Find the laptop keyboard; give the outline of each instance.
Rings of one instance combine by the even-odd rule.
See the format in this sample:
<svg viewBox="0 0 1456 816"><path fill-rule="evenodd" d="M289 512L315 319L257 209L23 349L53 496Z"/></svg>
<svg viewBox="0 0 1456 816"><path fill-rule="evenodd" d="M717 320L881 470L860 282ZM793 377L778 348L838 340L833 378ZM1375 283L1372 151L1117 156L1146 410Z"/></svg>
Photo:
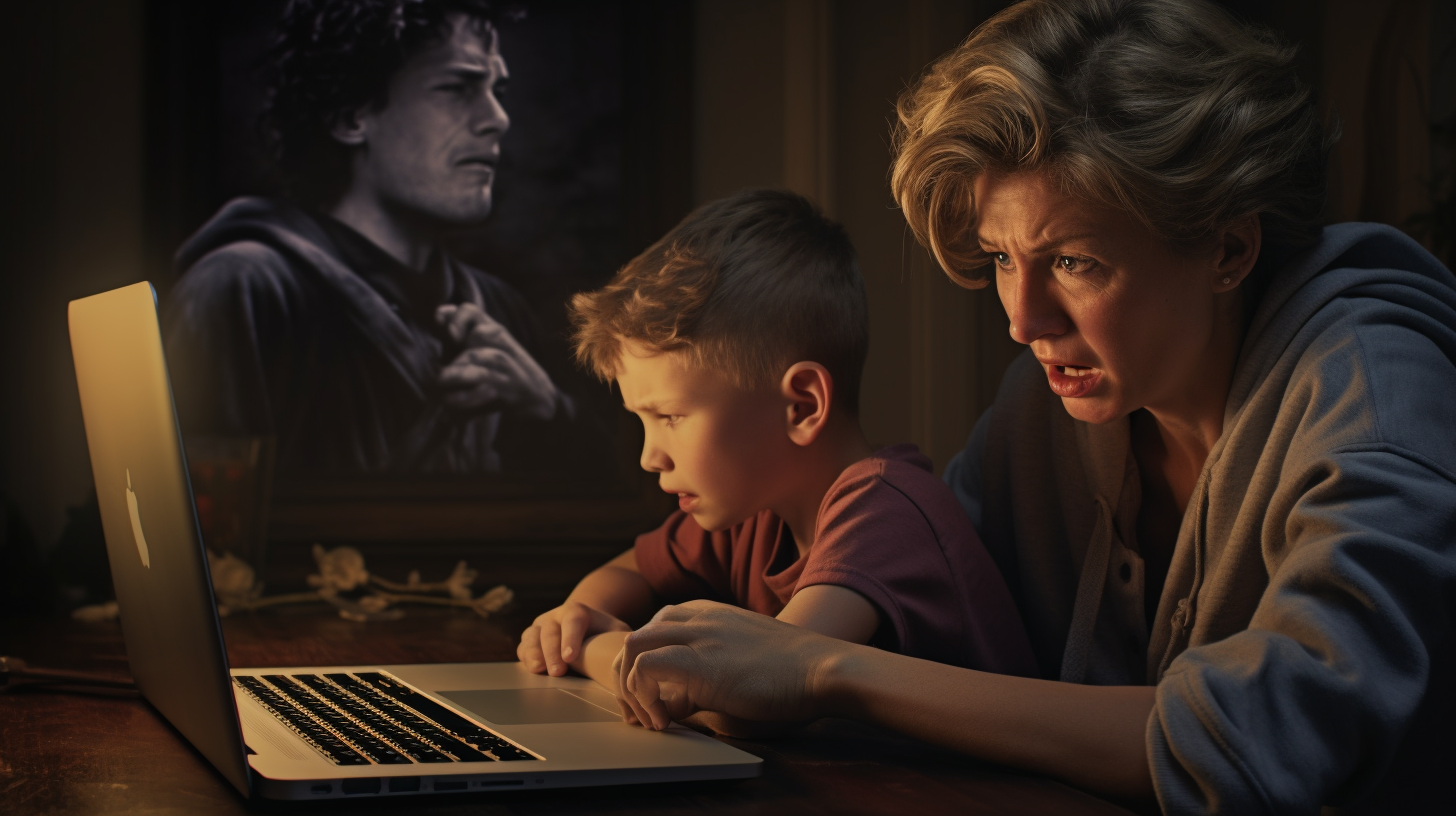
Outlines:
<svg viewBox="0 0 1456 816"><path fill-rule="evenodd" d="M459 715L394 678L379 672L290 675L236 676L234 682L304 740L338 765L438 763L534 760L534 756Z"/></svg>

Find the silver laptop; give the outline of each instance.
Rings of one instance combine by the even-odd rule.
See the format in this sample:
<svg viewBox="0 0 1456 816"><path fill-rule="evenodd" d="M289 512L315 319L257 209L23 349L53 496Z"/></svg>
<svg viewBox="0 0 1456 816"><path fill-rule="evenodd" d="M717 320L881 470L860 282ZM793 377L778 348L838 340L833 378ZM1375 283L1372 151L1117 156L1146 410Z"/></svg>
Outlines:
<svg viewBox="0 0 1456 816"><path fill-rule="evenodd" d="M318 799L368 795L400 795L752 777L760 774L761 759L679 725L660 733L624 724L611 694L589 679L536 676L515 663L391 665L229 669L193 500L163 351L153 287L145 282L71 302L68 322L87 438L129 663L141 693L243 794L279 799Z"/></svg>

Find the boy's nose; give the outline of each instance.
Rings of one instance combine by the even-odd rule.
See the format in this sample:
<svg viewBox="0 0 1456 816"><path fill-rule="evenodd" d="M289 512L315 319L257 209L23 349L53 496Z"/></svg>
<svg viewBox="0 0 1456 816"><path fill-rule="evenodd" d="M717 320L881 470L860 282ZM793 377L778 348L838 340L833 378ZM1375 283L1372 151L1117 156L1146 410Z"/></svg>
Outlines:
<svg viewBox="0 0 1456 816"><path fill-rule="evenodd" d="M658 473L669 471L673 468L671 460L661 448L655 444L650 435L644 441L642 452L639 463L642 469L649 472Z"/></svg>

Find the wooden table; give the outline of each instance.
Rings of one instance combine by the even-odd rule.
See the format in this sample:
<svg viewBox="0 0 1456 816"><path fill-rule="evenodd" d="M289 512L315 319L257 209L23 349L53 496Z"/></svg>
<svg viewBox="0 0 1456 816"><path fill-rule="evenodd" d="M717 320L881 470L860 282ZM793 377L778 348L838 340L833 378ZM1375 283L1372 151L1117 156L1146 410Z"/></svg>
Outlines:
<svg viewBox="0 0 1456 816"><path fill-rule="evenodd" d="M994 767L869 727L842 721L822 721L776 741L725 740L765 759L763 776L738 783L682 783L474 795L438 795L294 804L246 801L136 693L84 694L15 689L0 693L0 814L228 814L264 811L548 814L590 812L667 814L699 812L770 814L912 813L1003 814L1127 814L1126 810L1055 781ZM233 666L482 661L513 659L516 637L530 618L523 612L485 620L465 610L412 609L399 621L359 623L345 621L320 606L260 611L223 620L229 655ZM125 652L117 623L85 624L67 620L0 619L0 652L47 667L126 674Z"/></svg>

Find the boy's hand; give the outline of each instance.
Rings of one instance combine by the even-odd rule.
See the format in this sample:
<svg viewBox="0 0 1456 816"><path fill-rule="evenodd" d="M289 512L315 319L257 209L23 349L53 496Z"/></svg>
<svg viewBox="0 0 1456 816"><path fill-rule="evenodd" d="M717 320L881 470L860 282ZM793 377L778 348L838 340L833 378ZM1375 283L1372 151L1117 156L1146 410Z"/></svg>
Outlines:
<svg viewBox="0 0 1456 816"><path fill-rule="evenodd" d="M565 674L571 662L581 658L583 641L589 636L611 631L631 632L631 627L609 614L577 602L568 602L537 617L531 626L524 630L518 650L518 657L529 671L557 676Z"/></svg>

